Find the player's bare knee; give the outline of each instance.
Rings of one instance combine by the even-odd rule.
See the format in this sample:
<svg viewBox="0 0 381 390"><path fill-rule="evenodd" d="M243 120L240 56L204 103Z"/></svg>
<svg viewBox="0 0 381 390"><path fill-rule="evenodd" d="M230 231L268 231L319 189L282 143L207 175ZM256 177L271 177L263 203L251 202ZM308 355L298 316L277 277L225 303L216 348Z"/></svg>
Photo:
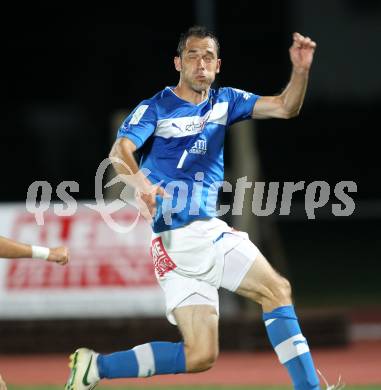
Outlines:
<svg viewBox="0 0 381 390"><path fill-rule="evenodd" d="M209 352L207 353L199 354L193 362L192 372L199 372L206 371L213 367L214 364L217 358L217 354L214 354L213 352Z"/></svg>
<svg viewBox="0 0 381 390"><path fill-rule="evenodd" d="M218 350L198 349L193 349L186 353L186 360L187 372L200 372L208 370L212 368L217 359L218 355Z"/></svg>
<svg viewBox="0 0 381 390"><path fill-rule="evenodd" d="M285 286L284 284L285 294L290 300L292 297L292 287L290 282L286 278L282 278L284 279Z"/></svg>
<svg viewBox="0 0 381 390"><path fill-rule="evenodd" d="M267 296L264 303L267 307L267 311L271 307L271 310L281 306L287 305L291 303L291 285L289 281L285 278L279 275L273 281L269 287L271 291L271 295Z"/></svg>
<svg viewBox="0 0 381 390"><path fill-rule="evenodd" d="M279 276L277 281L275 291L276 289L276 296L283 300L284 299L290 299L291 297L291 285L289 281L285 278L281 276Z"/></svg>

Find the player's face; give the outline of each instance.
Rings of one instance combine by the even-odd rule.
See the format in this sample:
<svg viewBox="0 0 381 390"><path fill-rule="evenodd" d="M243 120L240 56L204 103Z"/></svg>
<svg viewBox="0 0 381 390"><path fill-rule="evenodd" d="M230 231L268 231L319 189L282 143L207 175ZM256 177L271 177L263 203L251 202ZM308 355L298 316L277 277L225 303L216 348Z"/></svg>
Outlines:
<svg viewBox="0 0 381 390"><path fill-rule="evenodd" d="M219 73L220 69L221 60L217 58L217 50L215 42L211 37L203 38L191 37L187 39L186 44L181 57L175 57L175 63L176 69L179 71L182 82L186 83L190 88L196 92L200 92L209 88L215 79L216 73Z"/></svg>

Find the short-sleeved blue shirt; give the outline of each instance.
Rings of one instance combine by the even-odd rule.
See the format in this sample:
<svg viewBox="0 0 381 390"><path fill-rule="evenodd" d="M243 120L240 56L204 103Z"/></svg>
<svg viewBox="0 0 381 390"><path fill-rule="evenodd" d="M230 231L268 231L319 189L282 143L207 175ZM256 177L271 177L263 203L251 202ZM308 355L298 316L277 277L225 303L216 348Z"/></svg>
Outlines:
<svg viewBox="0 0 381 390"><path fill-rule="evenodd" d="M172 87L167 87L149 99L142 101L123 122L118 132L118 137L128 137L142 152L140 167L148 169L150 173L148 177L153 183L161 182L161 185L171 197L165 198L157 197L157 211L153 223L153 231L160 232L177 228L185 225L194 220L215 217L218 192L224 178L224 164L223 153L226 128L236 122L251 118L253 108L259 96L242 90L231 88L210 89L208 98L196 105L182 99L175 94Z"/></svg>

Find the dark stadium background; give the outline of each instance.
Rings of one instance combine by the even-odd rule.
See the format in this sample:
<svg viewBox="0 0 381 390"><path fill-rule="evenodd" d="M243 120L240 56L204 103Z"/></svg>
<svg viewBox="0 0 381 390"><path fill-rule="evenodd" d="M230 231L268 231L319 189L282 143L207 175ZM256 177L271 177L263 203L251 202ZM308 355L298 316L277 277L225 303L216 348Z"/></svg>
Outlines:
<svg viewBox="0 0 381 390"><path fill-rule="evenodd" d="M167 85L175 85L179 77L172 64L179 35L191 25L205 21L213 26L221 42L222 72L218 79L219 85L232 86L261 94L275 94L285 86L291 70L288 52L292 31L298 31L313 38L318 44L305 103L299 117L288 121L274 120L256 122L256 137L263 181L327 181L332 186L343 180L355 181L359 191L351 195L356 203L355 213L349 217L332 217L318 210L314 221L293 213L288 217L269 217L270 224L260 217L263 228L276 230L276 238L263 243L263 251L271 258L272 242L282 246L288 274L293 283L296 300L304 307L364 307L381 303L380 279L381 263L380 223L381 215L380 142L381 75L380 71L381 3L375 0L343 0L308 2L301 0L260 2L237 0L233 2L215 1L211 16L207 14L210 2L114 2L106 3L34 2L30 4L14 4L3 14L1 54L2 60L1 83L2 107L0 141L0 157L1 171L0 202L25 202L28 187L34 180L48 180L54 188L63 180L76 180L81 191L73 196L80 201L94 198L94 176L99 163L107 156L111 145L111 121L115 112L129 109ZM236 158L226 146L227 167ZM294 197L296 201L303 202L304 198L302 192Z"/></svg>

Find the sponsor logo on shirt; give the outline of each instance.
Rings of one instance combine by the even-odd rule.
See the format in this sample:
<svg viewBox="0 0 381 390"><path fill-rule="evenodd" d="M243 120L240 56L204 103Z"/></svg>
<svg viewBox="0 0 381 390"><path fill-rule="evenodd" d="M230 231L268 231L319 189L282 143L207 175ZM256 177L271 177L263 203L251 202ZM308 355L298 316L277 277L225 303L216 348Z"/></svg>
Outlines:
<svg viewBox="0 0 381 390"><path fill-rule="evenodd" d="M185 128L182 128L176 124L177 123L172 122L172 126L177 129L181 131L183 133L188 133L186 132L192 133L190 132L194 133L201 132L203 129L207 120L208 119L202 119L201 121L197 122L193 122L186 125Z"/></svg>
<svg viewBox="0 0 381 390"><path fill-rule="evenodd" d="M189 153L204 155L207 151L207 140L201 139L199 140L197 140L189 151Z"/></svg>

